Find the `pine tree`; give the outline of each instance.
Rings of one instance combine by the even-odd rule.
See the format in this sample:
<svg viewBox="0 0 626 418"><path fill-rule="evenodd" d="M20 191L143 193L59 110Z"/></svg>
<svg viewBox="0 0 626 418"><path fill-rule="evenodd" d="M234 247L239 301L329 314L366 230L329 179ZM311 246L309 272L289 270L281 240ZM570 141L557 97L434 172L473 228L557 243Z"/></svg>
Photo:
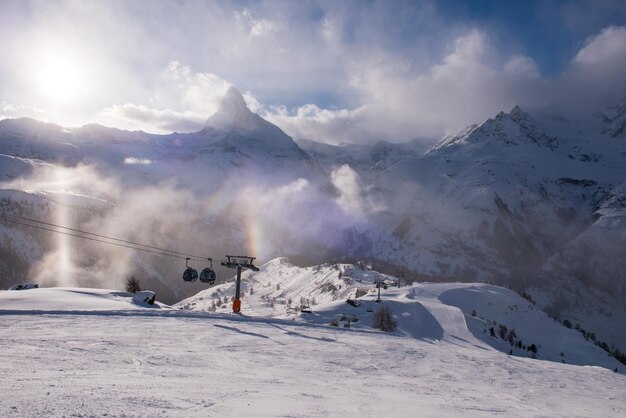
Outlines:
<svg viewBox="0 0 626 418"><path fill-rule="evenodd" d="M125 287L127 292L132 293L136 293L140 291L141 291L140 284L138 280L133 276L131 276L126 279Z"/></svg>

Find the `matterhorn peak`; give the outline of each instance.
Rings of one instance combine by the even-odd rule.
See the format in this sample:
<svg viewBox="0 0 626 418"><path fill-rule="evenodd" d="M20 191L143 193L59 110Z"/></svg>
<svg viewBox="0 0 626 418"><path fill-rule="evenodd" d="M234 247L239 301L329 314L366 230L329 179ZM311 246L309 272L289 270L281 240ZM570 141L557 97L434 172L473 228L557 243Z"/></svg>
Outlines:
<svg viewBox="0 0 626 418"><path fill-rule="evenodd" d="M235 86L230 86L227 90L225 94L222 98L219 104L219 108L218 112L236 113L245 112L249 112L247 105L243 96L239 90Z"/></svg>
<svg viewBox="0 0 626 418"><path fill-rule="evenodd" d="M208 118L205 124L204 132L210 133L216 137L223 137L223 135L232 135L264 141L271 141L275 146L279 143L287 144L288 147L296 146L292 139L276 126L267 121L257 114L250 111L241 92L235 86L230 86L222 97L217 110L213 115Z"/></svg>
<svg viewBox="0 0 626 418"><path fill-rule="evenodd" d="M231 131L235 130L242 131L253 131L259 128L263 121L260 117L249 110L242 94L236 87L230 86L219 103L218 110L205 122L205 129L211 128L223 131Z"/></svg>

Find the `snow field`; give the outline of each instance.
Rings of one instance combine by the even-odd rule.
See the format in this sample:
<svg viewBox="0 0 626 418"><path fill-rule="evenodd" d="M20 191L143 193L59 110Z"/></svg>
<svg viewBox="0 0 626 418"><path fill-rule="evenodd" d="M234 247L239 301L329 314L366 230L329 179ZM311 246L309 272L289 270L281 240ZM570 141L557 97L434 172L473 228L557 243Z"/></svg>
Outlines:
<svg viewBox="0 0 626 418"><path fill-rule="evenodd" d="M598 367L581 367L508 356L496 351L439 341L420 340L370 331L320 326L281 320L255 320L244 317L219 315L193 318L152 311L155 316L119 316L58 314L52 315L0 315L0 368L3 377L0 381L0 415L5 416L254 416L518 416L623 416L626 412L626 401L623 396L626 377Z"/></svg>
<svg viewBox="0 0 626 418"><path fill-rule="evenodd" d="M353 265L325 265L299 269L282 257L263 265L258 273L246 272L243 277L243 315L232 315L230 302L212 312L214 300L232 296L235 283L221 284L208 289L174 307L163 305L136 305L129 293L102 289L50 288L0 292L0 416L364 416L589 416L620 417L626 415L626 375L610 371L620 364L584 339L578 332L565 328L511 290L485 284L423 283L381 291L382 303L375 303L374 280L392 281L391 277ZM527 344L534 343L539 347L536 360L525 350L513 348L515 356L507 355L512 346L503 338L489 336L488 327L503 323ZM389 334L372 329L373 314L382 304L392 309L399 329ZM347 313L360 319L348 330L341 319ZM295 309L301 299L310 301L311 314ZM356 307L346 303L346 297L357 301ZM328 326L335 319L340 327Z"/></svg>

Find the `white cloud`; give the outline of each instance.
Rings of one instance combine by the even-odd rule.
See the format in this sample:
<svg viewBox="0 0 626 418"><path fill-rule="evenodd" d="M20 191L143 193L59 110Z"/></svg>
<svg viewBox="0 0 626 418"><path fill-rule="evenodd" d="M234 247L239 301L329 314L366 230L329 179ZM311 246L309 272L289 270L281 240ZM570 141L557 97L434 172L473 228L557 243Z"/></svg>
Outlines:
<svg viewBox="0 0 626 418"><path fill-rule="evenodd" d="M605 63L611 61L619 61L624 62L626 59L626 27L616 27L612 26L603 30L600 34L588 38L583 48L578 52L573 61L575 64L584 65L595 65L599 63Z"/></svg>
<svg viewBox="0 0 626 418"><path fill-rule="evenodd" d="M574 58L564 73L556 79L552 86L552 95L554 102L584 116L591 110L596 110L614 98L623 98L626 94L626 26L605 28L598 35L588 38L584 45Z"/></svg>
<svg viewBox="0 0 626 418"><path fill-rule="evenodd" d="M419 137L436 138L516 105L537 106L551 102L578 102L590 95L596 101L610 89L624 88L624 27L611 27L589 38L561 75L543 76L530 54L544 45L525 45L531 52L522 53L512 45L505 51L498 50L490 36L498 36L498 30L468 28L468 20L442 16L436 2L426 0L422 2L402 2L392 7L381 1L362 7L356 2L254 2L243 6L227 2L175 2L158 4L64 2L61 6L40 1L37 8L20 7L0 1L1 16L7 16L0 30L4 44L0 51L0 96L11 103L46 110L47 119L62 124L100 122L156 132L196 129L215 111L217 100L231 82L244 92L247 104L294 136L333 142L358 142L384 139L401 141ZM77 54L77 62L89 69L93 89L80 100L61 108L43 101L24 68L38 68L36 57L53 46ZM605 21L619 2L610 2L602 6L571 7L586 12L577 14L576 27L588 20L590 12ZM1 116L37 116L30 111L1 110ZM564 7L552 6L552 17L558 17ZM567 35L576 43L576 34L588 29Z"/></svg>
<svg viewBox="0 0 626 418"><path fill-rule="evenodd" d="M215 74L204 72L192 72L190 68L176 61L172 61L168 65L162 77L162 81L157 94L160 98L154 101L160 102L181 104L186 110L204 114L205 118L209 116L217 110L219 99L227 90L232 85L222 78ZM168 96L163 97L164 93Z"/></svg>
<svg viewBox="0 0 626 418"><path fill-rule="evenodd" d="M251 92L248 91L242 94L247 105L250 110L255 113L261 113L263 110L263 106L259 101L258 99L253 96Z"/></svg>
<svg viewBox="0 0 626 418"><path fill-rule="evenodd" d="M99 114L99 122L127 129L138 129L158 133L168 133L173 131L186 132L197 131L202 128L206 119L216 111L220 100L231 84L215 74L203 72L194 72L188 67L176 61L171 61L162 73L158 84L150 100L150 106L132 103L116 104L103 109ZM260 109L260 105L249 92L247 96L250 103Z"/></svg>
<svg viewBox="0 0 626 418"><path fill-rule="evenodd" d="M331 42L337 39L337 31L336 24L333 20L326 17L322 23L322 36L326 41Z"/></svg>
<svg viewBox="0 0 626 418"><path fill-rule="evenodd" d="M264 115L294 136L322 140L330 143L387 140L403 141L420 137L434 138L482 120L502 109L509 109L516 104L541 103L540 81L536 64L531 58L519 55L511 57L502 68L487 63L495 53L483 32L474 30L452 43L450 52L440 62L421 74L411 74L405 63L387 56L382 62L362 68L352 79L352 87L358 91L364 103L354 109L323 109L311 104L301 106L291 113L282 108L273 108Z"/></svg>
<svg viewBox="0 0 626 418"><path fill-rule="evenodd" d="M526 56L520 55L515 55L510 58L504 67L504 72L514 76L526 77L532 79L536 79L540 78L540 73L536 63L532 58Z"/></svg>
<svg viewBox="0 0 626 418"><path fill-rule="evenodd" d="M259 38L273 35L278 29L278 25L273 21L266 19L256 19L253 15L252 11L248 9L245 9L240 12L235 12L235 19L239 28L247 31L249 38Z"/></svg>
<svg viewBox="0 0 626 418"><path fill-rule="evenodd" d="M500 56L483 32L472 30L451 43L449 52L437 63L421 73L412 74L406 64L392 56L371 65L363 65L353 77L351 86L362 99L362 104L352 109L324 109L312 104L304 105L290 111L283 107L271 107L264 116L280 126L293 136L324 141L329 143L375 141L382 140L403 141L421 137L434 139L457 131L473 123L479 123L502 110L509 110L515 105L534 108L555 104L561 107L589 111L605 102L611 94L623 95L626 91L626 27L609 27L596 36L589 38L562 74L551 77L542 76L535 61L530 57L518 54L507 57Z"/></svg>
<svg viewBox="0 0 626 418"><path fill-rule="evenodd" d="M370 213L378 212L385 209L385 205L375 200L362 185L359 174L347 164L334 169L331 174L331 181L333 185L339 193L337 200L337 204L347 213L358 218Z"/></svg>
<svg viewBox="0 0 626 418"><path fill-rule="evenodd" d="M146 106L127 103L120 105L116 105L103 109L100 113L99 118L100 122L105 124L132 130L143 130L154 133L168 133L173 131L186 132L198 131L202 128L204 121L203 117L191 111L183 112L179 112L169 109L153 109Z"/></svg>
<svg viewBox="0 0 626 418"><path fill-rule="evenodd" d="M144 158L130 157L126 157L124 160L124 164L131 165L149 165L153 163L150 159Z"/></svg>

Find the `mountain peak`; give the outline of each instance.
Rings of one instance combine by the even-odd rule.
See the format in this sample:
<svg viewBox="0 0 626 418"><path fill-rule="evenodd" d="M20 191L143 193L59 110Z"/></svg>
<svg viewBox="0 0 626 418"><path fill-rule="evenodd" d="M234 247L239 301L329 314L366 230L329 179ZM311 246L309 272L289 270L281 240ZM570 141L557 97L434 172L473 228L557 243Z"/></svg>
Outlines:
<svg viewBox="0 0 626 418"><path fill-rule="evenodd" d="M523 121L527 121L530 119L530 115L523 110L517 105L515 105L510 112L509 115L513 120L519 123L519 122Z"/></svg>
<svg viewBox="0 0 626 418"><path fill-rule="evenodd" d="M205 122L205 129L210 128L227 132L235 130L246 131L254 131L258 129L261 124L261 118L249 110L242 94L236 87L230 86L221 100L218 106L218 110Z"/></svg>
<svg viewBox="0 0 626 418"><path fill-rule="evenodd" d="M250 112L248 108L244 98L240 91L234 86L230 86L221 100L219 106L218 112L237 113Z"/></svg>
<svg viewBox="0 0 626 418"><path fill-rule="evenodd" d="M218 105L218 109L206 122L203 132L212 138L220 140L225 138L229 148L238 142L244 141L247 148L252 140L257 147L261 143L271 144L271 149L285 155L297 155L297 159L306 155L289 136L284 133L279 127L267 121L257 114L252 112L248 107L241 92L232 85L226 92Z"/></svg>

